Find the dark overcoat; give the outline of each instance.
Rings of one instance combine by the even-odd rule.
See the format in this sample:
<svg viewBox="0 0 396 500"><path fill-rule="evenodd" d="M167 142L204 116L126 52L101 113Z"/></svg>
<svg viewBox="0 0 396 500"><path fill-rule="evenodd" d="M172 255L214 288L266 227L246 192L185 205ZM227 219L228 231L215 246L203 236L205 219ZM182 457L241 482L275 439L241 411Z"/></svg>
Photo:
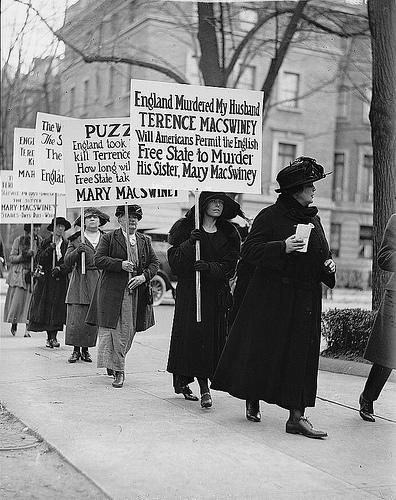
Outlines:
<svg viewBox="0 0 396 500"><path fill-rule="evenodd" d="M227 314L230 303L226 303L230 296L228 280L233 276L240 253L240 236L234 226L226 220L220 218L217 222L217 232L209 235L202 230L201 249L201 259L209 263L209 274L201 273L201 311L202 321L198 323L196 319L196 297L194 264L195 260L195 247L189 241L190 233L194 226L194 218L183 218L176 222L170 232L170 240L171 247L168 251L168 258L173 274L178 276L175 308L170 347L167 370L175 375L186 377L185 382L192 381L195 377L212 379L219 358L224 345L227 332Z"/></svg>
<svg viewBox="0 0 396 500"><path fill-rule="evenodd" d="M365 352L364 357L372 362L388 368L396 369L396 214L392 214L388 222L384 233L383 240L378 255L378 264L381 269L392 273L389 280L386 285L384 294L380 308L376 316L371 334Z"/></svg>
<svg viewBox="0 0 396 500"><path fill-rule="evenodd" d="M122 262L127 260L127 249L125 236L120 228L103 235L94 255L94 263L97 268L103 270L96 287L86 319L87 323L109 328L116 328L118 320L120 316L123 296L128 280L128 273L122 269ZM146 282L138 287L137 293L138 299L137 320L136 331L143 331L154 325L154 315L152 305L147 303L147 285L159 269L159 260L154 251L149 236L136 232L136 238L138 254L138 260L137 275L144 274L146 278Z"/></svg>
<svg viewBox="0 0 396 500"><path fill-rule="evenodd" d="M56 277L51 277L51 271L53 267L53 255L55 251L49 246L52 242L52 235L43 240L38 250L35 259L35 263L43 266L44 274L44 281L35 281L28 314L29 324L28 329L32 331L55 330L62 330L66 320L66 307L65 300L68 284L68 275L71 269L64 263L64 257L67 247L67 241L63 239L61 245L61 259L56 258L55 266L59 266L61 271Z"/></svg>
<svg viewBox="0 0 396 500"><path fill-rule="evenodd" d="M259 399L290 409L315 405L320 336L321 294L321 281L333 288L335 284L334 274L326 274L323 263L330 257L328 244L315 207L304 208L293 198L282 193L275 204L261 211L255 219L250 233L242 248L242 259L247 263L256 266L235 319L211 386L213 389L225 391L240 399ZM285 240L295 233L297 223L313 223L307 253L285 253Z"/></svg>

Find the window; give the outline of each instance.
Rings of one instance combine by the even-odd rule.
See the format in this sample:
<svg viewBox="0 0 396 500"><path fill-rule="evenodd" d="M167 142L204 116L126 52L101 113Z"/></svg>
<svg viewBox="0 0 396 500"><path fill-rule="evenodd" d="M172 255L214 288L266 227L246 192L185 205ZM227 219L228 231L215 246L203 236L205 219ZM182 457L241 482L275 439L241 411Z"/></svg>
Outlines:
<svg viewBox="0 0 396 500"><path fill-rule="evenodd" d="M341 224L337 223L331 223L330 234L330 247L333 257L339 257L340 253L341 239Z"/></svg>
<svg viewBox="0 0 396 500"><path fill-rule="evenodd" d="M299 107L299 102L298 98L299 94L300 76L299 74L285 71L282 75L280 81L280 88L279 97L280 105L284 107L295 109Z"/></svg>
<svg viewBox="0 0 396 500"><path fill-rule="evenodd" d="M277 172L278 172L296 158L296 152L297 148L296 144L292 144L284 143L280 142L278 146L278 153Z"/></svg>
<svg viewBox="0 0 396 500"><path fill-rule="evenodd" d="M359 258L372 259L373 255L373 230L372 226L360 226L359 249L358 256Z"/></svg>
<svg viewBox="0 0 396 500"><path fill-rule="evenodd" d="M364 92L364 94L365 100L363 100L362 113L362 122L367 124L370 123L369 116L370 107L371 103L372 95L372 89L370 88L366 88Z"/></svg>
<svg viewBox="0 0 396 500"><path fill-rule="evenodd" d="M83 111L86 112L88 108L89 96L89 80L85 80L83 84Z"/></svg>
<svg viewBox="0 0 396 500"><path fill-rule="evenodd" d="M116 71L114 66L110 66L109 73L109 78L108 95L108 99L110 100L112 99L114 94L115 76L115 71Z"/></svg>
<svg viewBox="0 0 396 500"><path fill-rule="evenodd" d="M332 197L333 201L338 202L342 201L343 197L343 187L345 164L345 153L335 153L334 160L333 176Z"/></svg>
<svg viewBox="0 0 396 500"><path fill-rule="evenodd" d="M237 84L237 88L239 89L254 90L255 86L256 70L255 66L245 65L244 66L240 68L240 75Z"/></svg>
<svg viewBox="0 0 396 500"><path fill-rule="evenodd" d="M250 31L256 23L258 19L258 12L252 9L242 8L239 13L239 21L240 29L244 31Z"/></svg>
<svg viewBox="0 0 396 500"><path fill-rule="evenodd" d="M371 154L364 154L363 157L361 184L361 201L366 202L373 202L373 159Z"/></svg>
<svg viewBox="0 0 396 500"><path fill-rule="evenodd" d="M101 93L102 89L101 78L101 73L100 69L97 69L96 74L96 99L100 98Z"/></svg>
<svg viewBox="0 0 396 500"><path fill-rule="evenodd" d="M337 117L346 119L349 115L349 103L350 97L349 90L347 87L343 86L339 88L337 107Z"/></svg>

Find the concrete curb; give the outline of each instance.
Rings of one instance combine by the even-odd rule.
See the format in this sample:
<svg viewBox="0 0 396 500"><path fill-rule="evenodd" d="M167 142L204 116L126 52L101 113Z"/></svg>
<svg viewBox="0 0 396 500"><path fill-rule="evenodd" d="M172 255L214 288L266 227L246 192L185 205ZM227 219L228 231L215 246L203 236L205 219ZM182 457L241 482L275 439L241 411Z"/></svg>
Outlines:
<svg viewBox="0 0 396 500"><path fill-rule="evenodd" d="M331 358L320 356L319 359L319 370L342 374L359 376L367 378L371 368L371 363L365 363ZM394 370L389 377L389 381L396 382L396 374Z"/></svg>

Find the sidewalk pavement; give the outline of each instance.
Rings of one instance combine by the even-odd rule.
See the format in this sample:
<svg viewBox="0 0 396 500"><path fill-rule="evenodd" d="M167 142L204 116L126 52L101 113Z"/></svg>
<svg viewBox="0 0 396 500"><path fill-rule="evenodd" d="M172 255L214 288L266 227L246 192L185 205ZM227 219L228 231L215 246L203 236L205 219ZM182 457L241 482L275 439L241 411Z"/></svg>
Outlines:
<svg viewBox="0 0 396 500"><path fill-rule="evenodd" d="M377 417L375 424L362 421L358 413L358 398L364 384L363 377L324 371L319 372L317 405L306 412L317 428L326 430L330 436L324 440L311 440L299 435L285 434L286 411L273 405L261 403L262 423L248 422L244 415L244 403L224 393L213 391L214 408L207 410L201 409L199 402L189 402L179 395L173 395L171 377L165 370L173 305L164 305L156 308L157 325L147 332L137 334L127 360L126 382L123 389L112 389L111 378L95 367L96 349L92 349L94 363L67 364L70 348L63 345L63 334L59 335L62 346L58 349L45 348L45 333L33 334L31 338L1 336L0 400L6 408L50 444L68 461L90 479L114 500L311 500L333 500L396 499L396 413L395 382L389 381L375 407ZM192 387L197 394L198 388L195 382Z"/></svg>

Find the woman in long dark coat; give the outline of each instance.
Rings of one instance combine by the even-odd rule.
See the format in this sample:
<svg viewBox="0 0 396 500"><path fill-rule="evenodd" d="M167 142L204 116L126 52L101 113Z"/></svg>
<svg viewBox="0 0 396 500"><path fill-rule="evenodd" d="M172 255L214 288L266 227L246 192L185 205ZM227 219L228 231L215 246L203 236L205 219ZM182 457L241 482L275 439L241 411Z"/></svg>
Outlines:
<svg viewBox="0 0 396 500"><path fill-rule="evenodd" d="M377 400L381 392L393 369L396 369L396 214L392 214L388 222L384 233L383 240L378 255L378 264L381 269L393 273L386 285L384 295L371 332L364 356L368 360L373 362L370 372L363 391L359 398L360 408L360 415L363 420L371 422L375 422L373 406L373 402Z"/></svg>
<svg viewBox="0 0 396 500"><path fill-rule="evenodd" d="M172 246L168 251L168 258L173 274L178 276L174 317L167 370L173 374L174 392L183 394L186 399L197 401L198 399L187 385L197 378L200 387L202 408L210 408L212 404L208 383L212 378L226 339L227 331L227 314L231 305L230 298L229 279L233 276L240 251L240 236L235 227L227 220L241 214L239 204L223 193L202 192L199 199L200 215L200 229L194 229L194 208L189 211L186 216L175 223L170 232L169 241ZM196 322L196 299L195 278L197 269L201 274L201 300L202 322ZM195 245L198 238L201 243L201 260L195 262Z"/></svg>
<svg viewBox="0 0 396 500"><path fill-rule="evenodd" d="M286 432L302 434L309 437L326 437L326 432L314 430L304 415L305 408L315 405L320 340L321 294L321 281L333 288L335 283L335 265L330 256L329 247L315 207L308 206L313 200L315 189L313 182L325 178L323 167L308 157L300 157L279 172L277 179L281 187L277 191L281 193L275 204L261 211L254 221L251 231L242 248L242 259L248 264L256 266L237 314L212 383L212 389L225 391L236 397L246 400L246 415L249 420L260 422L259 399L275 404L291 411L286 427ZM297 224L311 224L312 228L306 253L302 250L306 242L295 234Z"/></svg>
<svg viewBox="0 0 396 500"><path fill-rule="evenodd" d="M157 272L159 267L159 260L154 251L149 237L136 231L139 222L142 218L143 212L139 205L117 206L115 214L121 227L105 234L98 245L94 260L95 266L102 271L86 319L87 324L99 325L98 335L99 339L97 358L97 367L106 368L109 375L114 375L113 387L118 388L123 387L125 376L125 366L126 356L130 349L136 332L146 330L154 325L154 316L152 303L149 299L147 292L150 281ZM125 216L128 209L128 217Z"/></svg>
<svg viewBox="0 0 396 500"><path fill-rule="evenodd" d="M46 347L52 348L60 346L57 336L57 332L62 330L66 320L66 307L65 300L68 284L68 275L71 269L65 265L64 258L67 247L67 241L64 236L65 232L72 226L64 217L57 217L55 223L54 219L46 229L54 233L54 242L52 235L42 241L36 256L36 263L42 266L44 273L42 280L36 280L34 287L29 309L28 317L29 321L28 330L36 332L43 331L47 331L47 338Z"/></svg>
<svg viewBox="0 0 396 500"><path fill-rule="evenodd" d="M65 345L73 345L73 352L68 359L68 363L74 363L80 359L86 362L93 362L88 348L96 346L98 326L85 324L85 320L100 273L93 261L96 249L104 232L100 228L110 220L109 216L98 209L91 207L84 210L84 242L82 242L81 231L77 231L70 237L65 257L65 264L72 269L69 285L66 297L67 311L65 338ZM82 273L82 255L84 251L85 257L85 274ZM74 226L81 226L81 216L75 221Z"/></svg>

